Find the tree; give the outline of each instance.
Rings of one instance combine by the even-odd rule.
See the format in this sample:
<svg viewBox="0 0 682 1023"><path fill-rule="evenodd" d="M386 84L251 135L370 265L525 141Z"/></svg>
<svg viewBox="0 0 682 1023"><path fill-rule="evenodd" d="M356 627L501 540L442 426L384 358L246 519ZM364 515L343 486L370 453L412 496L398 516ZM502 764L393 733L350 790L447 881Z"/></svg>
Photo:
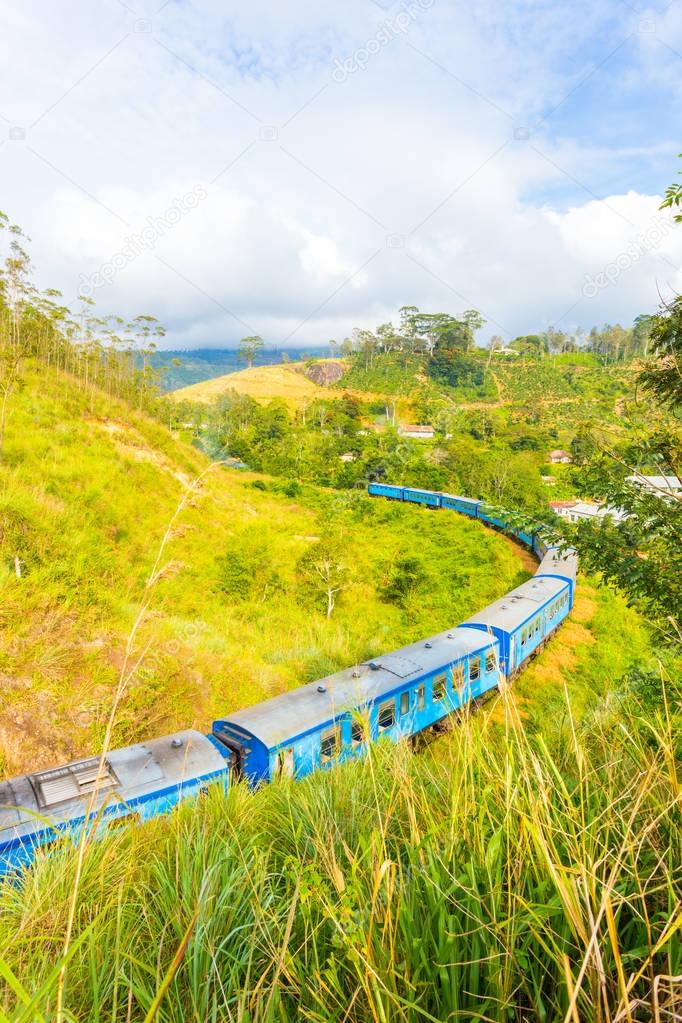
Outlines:
<svg viewBox="0 0 682 1023"><path fill-rule="evenodd" d="M682 378L679 371L682 333L682 296L659 315L652 333L652 347L654 358L638 376L643 424L635 429L623 440L618 436L610 446L596 430L583 429L575 440L584 461L575 478L579 491L591 497L598 496L604 505L622 510L626 516L622 521L584 521L573 526L561 523L561 535L578 549L584 569L601 573L606 581L616 586L651 615L659 629L669 638L682 639L682 499L672 494L644 488L630 477L636 474L682 476Z"/></svg>
<svg viewBox="0 0 682 1023"><path fill-rule="evenodd" d="M547 340L544 335L534 334L532 335L520 336L516 338L510 343L509 347L523 355L540 357L547 351Z"/></svg>
<svg viewBox="0 0 682 1023"><path fill-rule="evenodd" d="M469 347L473 347L475 343L475 333L485 325L486 321L478 310L473 309L464 311L462 319L466 326L470 340Z"/></svg>
<svg viewBox="0 0 682 1023"><path fill-rule="evenodd" d="M679 209L682 205L682 183L676 182L669 186L666 191L665 196L660 208L674 208ZM682 212L677 212L674 217L676 222L682 222ZM682 154L679 154L681 159Z"/></svg>
<svg viewBox="0 0 682 1023"><path fill-rule="evenodd" d="M263 349L264 345L263 339L257 335L243 337L239 342L238 353L239 358L247 364L247 368L252 368L255 359L259 352Z"/></svg>
<svg viewBox="0 0 682 1023"><path fill-rule="evenodd" d="M382 597L387 601L404 608L411 602L428 581L428 575L423 565L418 559L408 556L400 556L388 567L381 591Z"/></svg>
<svg viewBox="0 0 682 1023"><path fill-rule="evenodd" d="M663 404L673 408L682 408L682 296L678 296L662 313L649 319L647 326L651 356L640 376L640 383Z"/></svg>
<svg viewBox="0 0 682 1023"><path fill-rule="evenodd" d="M343 546L340 537L327 532L300 557L297 567L298 574L316 602L320 602L325 610L327 619L331 618L339 595L349 584L349 570L343 554Z"/></svg>
<svg viewBox="0 0 682 1023"><path fill-rule="evenodd" d="M493 335L490 339L487 345L489 354L486 363L486 372L489 370L494 353L503 349L504 347L504 339L499 335Z"/></svg>
<svg viewBox="0 0 682 1023"><path fill-rule="evenodd" d="M650 333L655 321L655 317L647 314L641 314L635 318L631 338L631 354L647 357L650 337Z"/></svg>
<svg viewBox="0 0 682 1023"><path fill-rule="evenodd" d="M8 229L11 235L10 250L0 274L0 366L0 460L3 456L7 414L10 399L20 384L22 363L30 349L30 336L25 324L31 312L30 301L36 294L30 282L31 264L29 257L21 243L25 236L17 225L10 224L8 217L0 211L0 229Z"/></svg>

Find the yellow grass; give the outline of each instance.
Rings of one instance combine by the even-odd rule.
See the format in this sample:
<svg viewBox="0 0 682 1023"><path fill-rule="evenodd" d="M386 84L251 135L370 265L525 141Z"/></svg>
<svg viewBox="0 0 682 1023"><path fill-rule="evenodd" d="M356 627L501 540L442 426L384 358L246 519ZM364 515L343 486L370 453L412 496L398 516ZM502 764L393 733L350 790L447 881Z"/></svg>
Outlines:
<svg viewBox="0 0 682 1023"><path fill-rule="evenodd" d="M170 397L180 401L186 400L210 404L231 390L247 395L258 401L266 402L276 398L284 400L289 408L293 410L303 407L317 398L339 398L340 393L331 388L318 385L306 377L302 368L289 365L273 365L252 368L206 380L171 392ZM375 396L362 392L348 391L362 400L370 400Z"/></svg>

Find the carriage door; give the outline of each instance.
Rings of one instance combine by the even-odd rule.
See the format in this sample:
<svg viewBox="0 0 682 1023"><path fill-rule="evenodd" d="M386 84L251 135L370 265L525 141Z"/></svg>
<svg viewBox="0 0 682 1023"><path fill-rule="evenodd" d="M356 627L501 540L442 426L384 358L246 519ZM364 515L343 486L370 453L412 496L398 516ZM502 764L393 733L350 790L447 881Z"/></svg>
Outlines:
<svg viewBox="0 0 682 1023"><path fill-rule="evenodd" d="M290 778L294 776L294 752L293 748L288 748L279 751L277 755L276 768L276 772L277 776L285 778Z"/></svg>
<svg viewBox="0 0 682 1023"><path fill-rule="evenodd" d="M513 673L515 669L516 659L516 648L517 636L511 635L509 643L508 652L507 677L510 677Z"/></svg>

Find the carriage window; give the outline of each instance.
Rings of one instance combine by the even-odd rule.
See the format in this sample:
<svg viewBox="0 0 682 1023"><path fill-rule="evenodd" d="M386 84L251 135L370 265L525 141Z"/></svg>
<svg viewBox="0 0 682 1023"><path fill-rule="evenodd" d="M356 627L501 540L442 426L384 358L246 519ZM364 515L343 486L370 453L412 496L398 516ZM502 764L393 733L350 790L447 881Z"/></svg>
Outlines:
<svg viewBox="0 0 682 1023"><path fill-rule="evenodd" d="M453 689L457 691L461 691L464 685L464 666L460 664L457 665L452 668L452 679Z"/></svg>
<svg viewBox="0 0 682 1023"><path fill-rule="evenodd" d="M340 728L334 728L322 733L320 743L320 759L322 763L327 763L334 759L339 755L341 743Z"/></svg>
<svg viewBox="0 0 682 1023"><path fill-rule="evenodd" d="M522 646L526 644L527 636L527 629L524 627L521 632L521 642Z"/></svg>
<svg viewBox="0 0 682 1023"><path fill-rule="evenodd" d="M433 701L437 702L441 701L445 698L447 689L447 680L445 675L440 675L433 679Z"/></svg>
<svg viewBox="0 0 682 1023"><path fill-rule="evenodd" d="M481 665L480 658L477 657L470 660L469 671L469 677L471 681L475 681L479 679L480 675L480 671Z"/></svg>
<svg viewBox="0 0 682 1023"><path fill-rule="evenodd" d="M535 621L535 628L536 632L540 632L541 630L541 618L542 617L538 616Z"/></svg>
<svg viewBox="0 0 682 1023"><path fill-rule="evenodd" d="M422 712L425 708L425 685L420 685L417 690L417 709Z"/></svg>
<svg viewBox="0 0 682 1023"><path fill-rule="evenodd" d="M409 712L410 700L410 696L409 692L405 692L401 694L400 701L400 712L401 716L405 715Z"/></svg>
<svg viewBox="0 0 682 1023"><path fill-rule="evenodd" d="M353 745L356 746L365 741L365 730L364 723L360 721L353 721L351 727L351 740Z"/></svg>
<svg viewBox="0 0 682 1023"><path fill-rule="evenodd" d="M485 668L487 674L494 671L496 667L496 656L494 650L489 650L486 655Z"/></svg>
<svg viewBox="0 0 682 1023"><path fill-rule="evenodd" d="M383 732L393 726L395 722L395 702L391 700L380 705L378 711L378 724L379 732Z"/></svg>

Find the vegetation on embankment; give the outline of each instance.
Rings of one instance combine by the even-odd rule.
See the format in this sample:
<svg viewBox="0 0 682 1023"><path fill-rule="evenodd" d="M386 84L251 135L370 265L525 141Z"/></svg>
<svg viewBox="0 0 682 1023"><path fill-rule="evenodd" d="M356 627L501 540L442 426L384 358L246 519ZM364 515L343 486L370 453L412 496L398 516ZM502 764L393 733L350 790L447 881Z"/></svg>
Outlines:
<svg viewBox="0 0 682 1023"><path fill-rule="evenodd" d="M203 455L145 415L96 391L85 396L68 375L32 368L13 408L4 463L0 463L0 576L3 598L0 619L0 771L9 775L98 750L123 662L126 639L166 528L181 501L187 500L169 538L138 640L142 661L127 685L117 717L114 741L117 745L187 725L207 728L214 717L459 622L525 577L522 553L501 537L464 518L368 500L360 491L337 492L220 468L211 469L193 493L187 490L210 464ZM585 625L598 653L580 662L586 689L605 690L590 670L617 634L620 643L610 664L610 679L617 680L631 664L646 660L649 641L641 621L604 589L592 596L599 611ZM544 656L568 665L576 657L568 635ZM533 696L542 703L555 687L541 683Z"/></svg>
<svg viewBox="0 0 682 1023"><path fill-rule="evenodd" d="M123 661L126 639L167 526L181 501L187 500L168 541L138 641L142 662L127 686L114 731L116 745L183 726L209 727L212 718L456 623L525 577L519 553L502 538L467 520L370 501L362 492L337 493L217 467L190 493L191 482L207 470L208 459L148 417L96 391L85 396L68 375L35 367L27 371L26 386L16 395L0 475L0 674L0 772L10 775L98 750ZM317 572L325 554L332 560L327 581ZM332 588L334 608L328 620L327 590Z"/></svg>
<svg viewBox="0 0 682 1023"><path fill-rule="evenodd" d="M67 847L41 859L21 885L5 888L0 909L0 1000L9 1023L55 1017L60 963L68 961L62 997L67 1019L183 1023L188 1020L366 1022L381 1020L420 1023L425 1020L630 1020L671 1019L680 1008L682 859L679 758L682 747L681 723L666 711L660 682L645 702L631 693L617 704L602 701L588 728L578 723L565 703L562 724L551 718L535 737L525 727L508 692L415 756L407 747L375 746L367 763L349 764L298 783L276 783L253 794L237 785L225 799L219 791L145 827L114 829L104 841L89 845L77 897L74 893L75 858ZM65 924L75 897L77 908L73 937L63 957ZM673 707L680 694L667 680L667 705Z"/></svg>

